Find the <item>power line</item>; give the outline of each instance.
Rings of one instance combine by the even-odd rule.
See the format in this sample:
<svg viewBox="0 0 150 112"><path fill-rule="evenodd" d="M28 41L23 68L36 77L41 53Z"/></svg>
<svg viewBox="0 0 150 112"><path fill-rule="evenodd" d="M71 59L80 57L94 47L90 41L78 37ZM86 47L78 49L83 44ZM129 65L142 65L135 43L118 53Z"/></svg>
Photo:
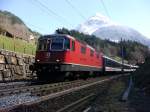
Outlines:
<svg viewBox="0 0 150 112"><path fill-rule="evenodd" d="M55 12L47 7L47 6L38 0L36 0L36 4L37 2L40 6L41 7L46 10L47 14L51 17L51 14L55 16L58 22L62 24L63 26L62 22L68 23L70 23L68 24L72 26L72 24L66 20L66 19ZM43 10L42 9L42 11L43 11ZM44 10L44 12L45 12L45 11Z"/></svg>
<svg viewBox="0 0 150 112"><path fill-rule="evenodd" d="M80 12L69 0L64 0L76 11L81 18L85 20L86 19Z"/></svg>
<svg viewBox="0 0 150 112"><path fill-rule="evenodd" d="M111 18L109 14L107 9L103 0L100 0L106 13L109 18Z"/></svg>
<svg viewBox="0 0 150 112"><path fill-rule="evenodd" d="M26 22L27 24L39 30L42 30L46 32L47 30L38 26L32 24L28 22Z"/></svg>

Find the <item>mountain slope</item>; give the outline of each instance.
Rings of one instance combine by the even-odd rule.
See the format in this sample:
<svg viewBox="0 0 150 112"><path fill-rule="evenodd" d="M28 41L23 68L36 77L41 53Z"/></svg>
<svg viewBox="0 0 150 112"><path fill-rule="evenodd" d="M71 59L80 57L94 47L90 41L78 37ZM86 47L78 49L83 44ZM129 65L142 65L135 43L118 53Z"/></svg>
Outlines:
<svg viewBox="0 0 150 112"><path fill-rule="evenodd" d="M100 28L109 26L114 25L116 24L110 20L110 19L105 16L102 15L98 13L96 13L96 15L90 18L86 21L78 26L77 27L76 29L81 32L82 32L86 34L91 34Z"/></svg>
<svg viewBox="0 0 150 112"><path fill-rule="evenodd" d="M39 34L38 34L35 32L29 29L20 18L11 13L7 11L0 11L0 29L3 30L4 30L10 33L11 35L24 40L30 40L31 36L33 39L33 35L35 39Z"/></svg>
<svg viewBox="0 0 150 112"><path fill-rule="evenodd" d="M121 40L121 38L124 40L128 40L137 41L146 45L150 46L150 39L148 39L141 34L137 31L131 28L117 24L113 22L108 18L102 15L97 13L96 15L90 18L86 21L78 26L76 29L80 32L82 32L86 34L94 35L102 39L108 39L112 41L116 41L116 42Z"/></svg>
<svg viewBox="0 0 150 112"><path fill-rule="evenodd" d="M95 35L104 39L109 39L113 41L120 41L121 39L121 38L125 40L128 40L137 41L146 45L150 46L150 40L149 40L142 35L138 32L131 28L121 26L117 26L113 25L115 26L104 27L99 29L92 33Z"/></svg>

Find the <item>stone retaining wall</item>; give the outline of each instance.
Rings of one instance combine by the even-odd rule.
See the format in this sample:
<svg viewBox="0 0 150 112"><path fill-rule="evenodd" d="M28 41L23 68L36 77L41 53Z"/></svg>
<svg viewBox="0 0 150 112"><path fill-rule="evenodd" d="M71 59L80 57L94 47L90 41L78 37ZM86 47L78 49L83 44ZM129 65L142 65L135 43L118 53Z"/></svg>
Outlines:
<svg viewBox="0 0 150 112"><path fill-rule="evenodd" d="M0 82L7 81L21 80L27 80L32 78L31 73L31 71L29 69L29 65L31 65L34 61L34 56L30 55L22 54L14 52L1 49L0 50Z"/></svg>

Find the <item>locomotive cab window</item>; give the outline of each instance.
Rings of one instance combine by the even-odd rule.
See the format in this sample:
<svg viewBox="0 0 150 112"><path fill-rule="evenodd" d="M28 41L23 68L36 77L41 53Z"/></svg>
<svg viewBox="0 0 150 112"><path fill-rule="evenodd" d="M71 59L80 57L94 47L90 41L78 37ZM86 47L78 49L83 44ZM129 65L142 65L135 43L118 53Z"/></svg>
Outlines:
<svg viewBox="0 0 150 112"><path fill-rule="evenodd" d="M50 48L51 40L48 39L47 42L46 46L47 44L47 49L49 52Z"/></svg>
<svg viewBox="0 0 150 112"><path fill-rule="evenodd" d="M38 48L37 49L41 51L45 51L48 50L49 44L48 44L46 39L42 39L44 40L39 40L38 43Z"/></svg>

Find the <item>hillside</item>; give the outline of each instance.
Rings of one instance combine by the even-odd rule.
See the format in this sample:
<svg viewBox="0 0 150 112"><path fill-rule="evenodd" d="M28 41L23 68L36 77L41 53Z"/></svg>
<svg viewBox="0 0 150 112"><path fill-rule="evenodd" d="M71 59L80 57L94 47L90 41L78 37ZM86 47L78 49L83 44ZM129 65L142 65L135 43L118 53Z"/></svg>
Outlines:
<svg viewBox="0 0 150 112"><path fill-rule="evenodd" d="M139 32L134 29L127 26L121 25L117 23L114 22L107 17L102 15L103 14L97 13L96 15L91 17L84 22L79 25L78 26L76 29L77 31L87 34L94 35L102 39L109 39L109 40L117 42L121 40L121 38L124 40L128 40L135 41L139 42L145 45L150 46L150 39L149 39L144 36Z"/></svg>
<svg viewBox="0 0 150 112"><path fill-rule="evenodd" d="M35 32L28 28L20 18L13 14L7 11L1 11L0 9L0 33L7 36L12 37L18 38L26 41L30 41L32 38L32 40L37 38L40 34L36 32Z"/></svg>
<svg viewBox="0 0 150 112"><path fill-rule="evenodd" d="M124 46L124 58L129 61L128 62L132 64L141 63L145 61L145 57L147 57L149 52L149 48L146 46L134 41L128 41L130 40L126 41L124 40L121 42L116 43L109 40L103 40L93 35L88 35L87 33L87 35L74 30L70 30L70 31L64 28L62 29L60 29L56 30L56 33L64 34L68 34L73 36L81 41L85 42L90 45L97 49L99 51L101 51L106 55L110 57L114 58L118 60L120 60L121 52L121 45Z"/></svg>

